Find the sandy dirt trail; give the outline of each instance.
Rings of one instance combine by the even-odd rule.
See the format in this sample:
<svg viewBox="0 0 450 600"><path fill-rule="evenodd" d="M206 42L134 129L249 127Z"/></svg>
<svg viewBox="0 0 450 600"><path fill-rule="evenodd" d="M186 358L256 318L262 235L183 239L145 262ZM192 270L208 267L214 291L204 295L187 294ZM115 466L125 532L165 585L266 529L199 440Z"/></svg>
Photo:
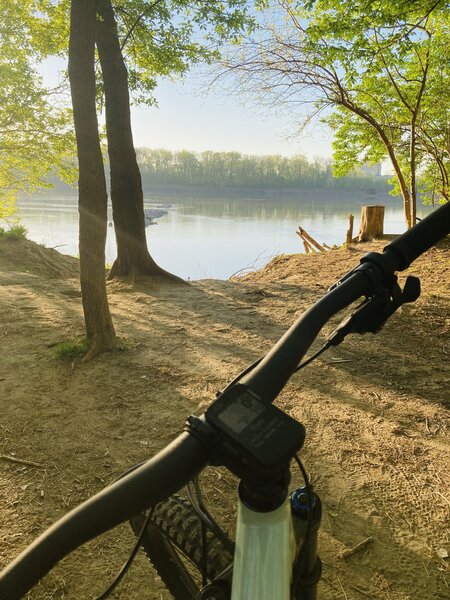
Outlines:
<svg viewBox="0 0 450 600"><path fill-rule="evenodd" d="M54 344L84 334L76 260L28 242L0 242L0 247L0 338L3 344L0 365L0 563L5 564L49 524L132 465L152 455L180 432L188 413L203 411L219 389L246 365L263 353L306 308L370 249L383 247L381 243L309 256L279 256L261 271L233 281L200 280L187 285L158 287L150 283L108 283L108 294L122 349L84 364L55 358ZM280 396L277 404L304 423L308 434L302 459L325 506L320 543L324 569L320 590L320 600L443 600L448 598L449 449L446 439L449 393L449 296L450 250L448 244L432 250L409 271L421 277L423 292L419 302L401 309L378 336L351 337L294 377ZM82 548L60 564L28 597L35 599L90 599L101 593L126 558L134 538L125 525ZM139 555L134 566L112 598L157 600L170 598L144 557ZM235 481L221 470L210 470L205 479L205 496L227 529L233 529ZM370 537L374 541L344 560L339 554Z"/></svg>

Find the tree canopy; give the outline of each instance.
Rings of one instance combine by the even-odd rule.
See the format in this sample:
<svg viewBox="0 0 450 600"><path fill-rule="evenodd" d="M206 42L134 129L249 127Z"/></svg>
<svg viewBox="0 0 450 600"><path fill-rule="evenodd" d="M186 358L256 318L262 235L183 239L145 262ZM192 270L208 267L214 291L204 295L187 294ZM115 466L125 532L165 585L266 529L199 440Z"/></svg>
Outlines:
<svg viewBox="0 0 450 600"><path fill-rule="evenodd" d="M449 152L443 141L449 124L448 104L442 101L447 85L450 66L447 47L449 16L447 3L443 0L393 3L383 0L368 2L361 0L321 0L297 2L290 0L273 1L274 16L264 24L264 34L247 39L243 47L227 62L227 72L237 73L244 88L253 93L258 89L262 101L296 110L302 124L306 125L319 115L335 132L335 172L340 175L347 173L357 165L389 157L395 171L397 186L403 197L407 225L414 223L417 186L416 176L431 171L439 181L435 189L444 199L448 199Z"/></svg>
<svg viewBox="0 0 450 600"><path fill-rule="evenodd" d="M193 65L218 59L222 42L237 42L244 32L249 32L255 24L247 0L230 0L213 2L201 0L114 0L110 3L113 9L122 53L127 67L129 87L133 102L152 105L156 102L154 94L159 78L184 76ZM66 56L68 47L70 0L40 0L41 35L38 43L41 50L49 55ZM99 80L98 91L101 97L102 89L100 68L96 74Z"/></svg>
<svg viewBox="0 0 450 600"><path fill-rule="evenodd" d="M3 0L0 9L0 217L12 212L14 198L19 191L29 192L36 188L48 185L45 176L56 170L60 178L74 180L73 162L69 158L75 154L75 148L71 112L66 97L44 86L38 70L39 63L47 58L57 56L67 59L70 21L70 0L25 0L19 3L12 0ZM122 52L127 66L129 86L133 103L156 104L154 90L160 77L174 77L184 75L192 65L203 61L210 62L218 58L220 42L235 40L252 26L253 20L245 0L229 0L225 2L213 2L178 0L118 0L112 3L115 13ZM97 71L97 89L99 106L103 105L103 90L101 70Z"/></svg>
<svg viewBox="0 0 450 600"><path fill-rule="evenodd" d="M0 5L0 217L9 216L13 211L14 200L18 192L29 192L38 187L47 185L45 177L51 172L56 171L59 177L65 179L73 176L74 139L71 129L71 118L70 111L60 104L56 91L47 89L43 85L37 69L41 56L34 42L40 28L40 21L33 16L37 7L35 0L27 0L21 3L5 0Z"/></svg>
<svg viewBox="0 0 450 600"><path fill-rule="evenodd" d="M441 1L391 3L379 0L371 3L321 1L315 3L315 13L308 27L308 34L314 39L329 41L329 56L345 69L345 86L350 89L348 94L350 103L374 117L389 141L399 165L394 193L398 193L407 181L412 205L412 223L415 219L417 175L420 174L422 191L448 199L449 190L448 147L444 140L450 119L449 104L441 101L448 95L450 68L448 3ZM342 103L327 121L335 133L335 173L344 174L362 161L379 161L386 153L386 144L372 123ZM430 190L430 175L435 183ZM437 186L436 177L441 180Z"/></svg>

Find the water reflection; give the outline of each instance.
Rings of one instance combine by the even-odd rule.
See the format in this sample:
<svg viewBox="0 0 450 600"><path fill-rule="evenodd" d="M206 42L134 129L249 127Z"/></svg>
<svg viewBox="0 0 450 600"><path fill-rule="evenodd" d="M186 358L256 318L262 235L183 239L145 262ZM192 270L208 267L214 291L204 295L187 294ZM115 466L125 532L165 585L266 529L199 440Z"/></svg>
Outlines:
<svg viewBox="0 0 450 600"><path fill-rule="evenodd" d="M279 195L274 197L230 198L153 195L145 199L145 208L150 209L162 204L166 205L167 215L157 219L158 225L147 227L147 236L150 252L161 266L183 277L194 279L209 277L226 278L240 269L261 266L276 254L302 252L304 247L294 232L299 224L318 241L330 245L343 243L350 213L354 213L357 222L361 204L382 204L386 205L385 228L386 234L404 231L403 211L399 200L386 195L369 196L362 193L324 192L302 192L296 197ZM71 255L78 255L78 213L76 197L47 198L39 196L18 200L18 207L22 222L28 229L30 239ZM112 263L116 255L113 227L109 227L106 248L107 263ZM419 217L429 213L429 207L420 207Z"/></svg>

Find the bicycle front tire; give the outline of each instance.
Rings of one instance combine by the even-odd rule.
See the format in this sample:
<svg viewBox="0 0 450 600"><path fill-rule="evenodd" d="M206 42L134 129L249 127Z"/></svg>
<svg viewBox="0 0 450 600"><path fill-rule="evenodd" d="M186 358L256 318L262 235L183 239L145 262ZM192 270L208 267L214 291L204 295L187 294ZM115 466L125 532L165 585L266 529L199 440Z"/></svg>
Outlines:
<svg viewBox="0 0 450 600"><path fill-rule="evenodd" d="M176 600L197 600L204 581L211 582L226 570L233 561L233 554L211 529L206 528L206 554L204 550L202 525L199 517L190 503L182 496L176 494L152 508L150 518L142 537L141 546L168 590ZM141 533L148 515L148 511L137 515L129 521L136 536ZM188 560L199 574L200 583L182 559L180 554ZM233 547L233 542L229 539L228 547Z"/></svg>

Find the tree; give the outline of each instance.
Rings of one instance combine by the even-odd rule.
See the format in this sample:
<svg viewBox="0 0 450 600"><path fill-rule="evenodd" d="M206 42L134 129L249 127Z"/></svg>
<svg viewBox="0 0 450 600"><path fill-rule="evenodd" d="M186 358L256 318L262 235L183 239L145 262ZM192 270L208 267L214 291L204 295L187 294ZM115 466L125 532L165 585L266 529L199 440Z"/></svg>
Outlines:
<svg viewBox="0 0 450 600"><path fill-rule="evenodd" d="M67 16L68 1L40 0L40 20L47 22L38 40L48 52L63 54L65 50L65 26L70 22L69 71L79 164L80 262L82 297L89 350L87 358L115 346L115 335L107 300L104 273L107 199L95 101L104 100L106 111L107 138L111 175L111 191L118 248L118 258L112 268L112 275L164 275L176 278L158 267L150 256L146 246L141 178L137 164L131 133L129 87L137 100L151 102L157 76L185 72L192 63L215 56L217 52L207 48L208 36L201 43L188 40L193 33L192 23L197 23L201 29L210 21L216 24L218 35L224 36L241 26L242 16L238 8L228 13L222 3L204 3L200 1L194 11L190 2L164 2L156 0L151 4L143 0L131 0L116 3L115 11L110 0L71 0L69 22ZM101 71L95 74L95 43L99 54ZM131 51L131 67L126 69L124 47ZM229 5L239 7L244 4L243 0L230 0ZM59 34L50 39L48 32L54 30ZM115 22L115 14L122 15L119 24ZM179 21L184 10L185 21Z"/></svg>
<svg viewBox="0 0 450 600"><path fill-rule="evenodd" d="M69 52L69 74L77 148L79 171L79 231L80 277L86 333L89 348L86 359L115 346L116 338L107 300L105 276L105 248L107 228L107 191L98 128L96 105L96 82L94 62L95 57L96 9L92 0L71 0Z"/></svg>
<svg viewBox="0 0 450 600"><path fill-rule="evenodd" d="M328 122L335 131L335 171L342 175L362 161L376 161L388 154L395 170L396 182L394 193L400 192L403 197L407 226L415 224L419 175L423 175L425 166L432 158L424 143L424 138L430 137L433 120L430 116L438 99L445 95L441 82L443 70L449 72L448 61L444 60L448 52L443 30L448 34L448 11L442 9L446 3L440 1L401 3L394 7L389 3L380 1L364 7L359 1L350 3L345 1L336 8L335 17L341 23L332 34L333 44L346 52L348 61L352 59L360 73L347 69L347 73L360 84L349 101L365 111L366 115L342 104ZM331 25L326 9L331 7L329 2L320 2L321 9L311 29L315 35L323 35ZM445 185L443 180L440 189L445 199ZM374 118L372 122L367 118L367 114ZM348 39L353 40L349 50ZM446 179L445 168L441 173Z"/></svg>
<svg viewBox="0 0 450 600"><path fill-rule="evenodd" d="M442 12L439 18L433 24L434 35L433 52L434 67L433 72L434 76L429 80L429 92L424 99L421 118L417 124L417 137L422 158L419 184L422 194L430 201L434 202L436 198L450 201L450 103L446 101L450 87L450 48L448 41L450 34L450 11Z"/></svg>
<svg viewBox="0 0 450 600"><path fill-rule="evenodd" d="M266 36L247 41L244 52L228 62L228 70L239 74L244 86L253 91L257 86L268 101L290 107L301 107L304 112L302 119L304 126L320 113L336 132L335 153L337 174L343 175L365 161L389 157L394 169L399 190L403 198L407 227L411 226L415 219L416 191L416 176L430 152L426 153L422 142L427 126L425 107L440 101L432 92L439 70L446 69L439 60L439 51L442 46L442 24L446 14L443 0L393 3L383 0L368 3L364 0L324 0L297 2L278 0L277 4L282 14L265 27ZM433 138L429 127L428 137Z"/></svg>
<svg viewBox="0 0 450 600"><path fill-rule="evenodd" d="M151 103L157 75L184 74L191 65L203 60L210 61L218 56L218 51L210 48L210 44L226 37L234 35L250 22L245 13L245 0L231 0L227 3L187 2L183 0L162 1L156 0L150 4L142 0L136 0L113 5L110 0L97 0L99 16L97 34L97 43L102 73L111 179L111 195L118 253L109 276L161 275L178 280L155 264L148 251L145 230L142 183L133 144L130 115L130 88L137 100Z"/></svg>
<svg viewBox="0 0 450 600"><path fill-rule="evenodd" d="M71 159L74 153L74 140L70 125L71 116L67 108L58 105L56 93L44 87L36 69L36 63L40 58L38 50L33 46L33 36L37 35L38 23L33 17L36 6L35 0L29 0L19 3L8 0L1 1L0 8L0 218L9 217L14 211L14 199L19 192L29 193L38 187L50 186L44 178L52 171L56 171L59 177L66 180L74 176Z"/></svg>
<svg viewBox="0 0 450 600"><path fill-rule="evenodd" d="M111 184L111 194L118 255L111 269L109 277L144 275L160 275L174 277L156 265L148 251L146 241L142 183L132 137L128 76L120 45L112 6L110 0L97 0L98 19L96 39L102 73L105 103L106 126Z"/></svg>
<svg viewBox="0 0 450 600"><path fill-rule="evenodd" d="M244 187L263 188L290 187L311 188L348 187L360 189L375 188L388 190L386 179L369 177L357 171L342 179L333 178L331 171L331 159L315 157L311 163L303 156L286 157L278 155L245 155L235 152L217 152L207 151L199 153L184 151L175 152L142 148L137 151L144 186L150 187L155 184L206 185L225 187Z"/></svg>

